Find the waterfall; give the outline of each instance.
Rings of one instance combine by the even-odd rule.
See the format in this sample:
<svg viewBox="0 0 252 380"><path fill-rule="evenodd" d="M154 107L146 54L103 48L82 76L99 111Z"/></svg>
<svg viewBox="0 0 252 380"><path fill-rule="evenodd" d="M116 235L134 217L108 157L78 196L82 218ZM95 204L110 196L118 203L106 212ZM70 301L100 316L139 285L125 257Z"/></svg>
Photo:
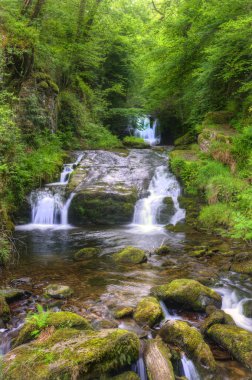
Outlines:
<svg viewBox="0 0 252 380"><path fill-rule="evenodd" d="M200 377L198 372L194 364L191 360L187 358L185 354L183 352L181 360L184 374L183 375L189 380L200 380Z"/></svg>
<svg viewBox="0 0 252 380"><path fill-rule="evenodd" d="M144 139L144 141L150 145L155 145L160 143L160 136L158 136L157 125L157 120L154 120L153 125L151 125L150 119L149 117L146 117L142 118L138 118L137 121L137 125L138 127L136 128L134 133L136 137L140 137L140 138Z"/></svg>
<svg viewBox="0 0 252 380"><path fill-rule="evenodd" d="M162 165L157 168L153 177L150 183L148 190L149 196L141 199L136 202L133 220L133 224L143 226L147 229L151 229L154 225L155 226L159 225L158 221L158 217L161 210L164 206L163 202L165 197L171 197L173 201L175 212L171 219L167 220L167 224L170 223L175 224L184 219L185 215L185 210L180 208L178 200L178 196L180 195L180 188L178 182L174 176L168 171L167 165Z"/></svg>
<svg viewBox="0 0 252 380"><path fill-rule="evenodd" d="M62 209L61 216L61 224L66 225L68 224L68 211L72 200L75 195L75 193L71 193L68 199Z"/></svg>

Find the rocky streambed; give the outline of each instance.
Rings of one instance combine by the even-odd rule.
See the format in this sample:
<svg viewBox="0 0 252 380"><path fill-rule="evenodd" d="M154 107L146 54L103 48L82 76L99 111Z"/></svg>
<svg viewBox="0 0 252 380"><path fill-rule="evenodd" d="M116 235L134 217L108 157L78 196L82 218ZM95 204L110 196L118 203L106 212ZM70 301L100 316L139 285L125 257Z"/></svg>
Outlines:
<svg viewBox="0 0 252 380"><path fill-rule="evenodd" d="M127 152L85 152L82 160L73 173L66 189L67 193L74 192L76 201L69 209L69 218L71 222L71 207L80 209L79 220L73 227L61 225L19 228L15 233L20 253L18 265L12 266L2 273L1 313L1 347L4 354L3 375L5 379L101 379L105 378L126 379L149 378L158 380L179 378L186 375L188 379L249 379L252 375L251 368L252 342L252 318L251 309L252 281L247 265L251 256L250 248L242 243L217 238L196 229L192 224L196 209L192 200L179 198L181 209L176 208L174 204L179 196L178 185L167 166L167 155L150 150ZM119 211L115 219L107 219L112 211L104 200L109 199L114 208L113 217L129 199L135 199L127 218L118 219ZM90 210L94 209L95 198L104 199L99 204L98 213L90 221ZM147 224L130 223L137 209L140 222ZM182 206L187 208L186 224L182 219ZM246 269L239 274L233 271L239 266ZM170 187L163 192L157 191L156 187ZM138 207L148 208L149 212L141 212ZM156 213L154 218L149 218L149 213ZM178 221L176 225L173 218L175 214ZM159 166L167 168L166 174ZM121 198L113 202L115 195Z"/></svg>

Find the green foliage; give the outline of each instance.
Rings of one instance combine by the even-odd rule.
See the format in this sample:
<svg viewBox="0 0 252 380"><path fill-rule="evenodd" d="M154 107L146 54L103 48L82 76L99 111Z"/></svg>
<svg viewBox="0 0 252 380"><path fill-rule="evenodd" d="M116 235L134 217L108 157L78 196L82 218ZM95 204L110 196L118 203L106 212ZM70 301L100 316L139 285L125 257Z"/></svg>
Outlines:
<svg viewBox="0 0 252 380"><path fill-rule="evenodd" d="M123 139L123 143L126 147L133 148L144 148L149 147L149 144L146 143L143 138L141 138L133 136L127 136Z"/></svg>
<svg viewBox="0 0 252 380"><path fill-rule="evenodd" d="M248 186L245 182L230 175L220 175L212 177L208 181L206 187L206 197L209 203L211 204L219 202L223 202L228 203L237 201L238 194Z"/></svg>
<svg viewBox="0 0 252 380"><path fill-rule="evenodd" d="M226 229L230 228L232 225L231 219L232 217L232 211L228 205L222 203L218 203L213 205L203 207L201 211L199 216L199 220L202 224L204 227L213 229L213 230L220 227Z"/></svg>
<svg viewBox="0 0 252 380"><path fill-rule="evenodd" d="M48 323L47 322L49 314L49 311L44 311L43 306L42 306L39 304L36 305L37 309L37 313L32 313L27 316L26 320L29 324L30 323L35 326L35 328L32 332L31 335L34 337L38 337L36 336L40 333L43 328L47 327Z"/></svg>

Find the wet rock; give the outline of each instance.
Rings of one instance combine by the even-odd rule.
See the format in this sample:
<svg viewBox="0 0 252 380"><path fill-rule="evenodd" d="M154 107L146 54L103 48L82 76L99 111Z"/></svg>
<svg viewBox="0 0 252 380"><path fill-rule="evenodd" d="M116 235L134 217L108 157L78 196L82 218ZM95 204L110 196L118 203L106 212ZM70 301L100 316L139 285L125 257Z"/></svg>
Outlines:
<svg viewBox="0 0 252 380"><path fill-rule="evenodd" d="M207 335L222 347L229 351L234 358L239 361L243 364L248 368L252 369L252 333L245 330L236 326L227 325L219 324L213 324L207 331Z"/></svg>
<svg viewBox="0 0 252 380"><path fill-rule="evenodd" d="M239 273L252 275L252 259L251 259L247 261L236 262L232 264L231 269L231 270Z"/></svg>
<svg viewBox="0 0 252 380"><path fill-rule="evenodd" d="M140 380L139 376L134 372L132 371L129 371L125 372L119 375L105 379L106 380L111 380L109 379L116 380Z"/></svg>
<svg viewBox="0 0 252 380"><path fill-rule="evenodd" d="M217 293L211 289L203 285L197 281L188 279L177 279L165 285L157 286L151 289L151 294L168 303L168 304L177 305L181 306L183 309L197 311L205 311L206 307L212 304L218 307L222 306L221 305L221 296Z"/></svg>
<svg viewBox="0 0 252 380"><path fill-rule="evenodd" d="M174 202L173 201L172 197L165 197L163 201L163 203L162 207L159 212L158 219L158 223L163 224L167 223L167 222L175 212Z"/></svg>
<svg viewBox="0 0 252 380"><path fill-rule="evenodd" d="M174 380L175 378L172 365L170 360L171 358L171 354L167 346L161 340L157 338L156 340L152 339L147 341L146 347L144 351L144 359L146 364L148 376L151 380Z"/></svg>
<svg viewBox="0 0 252 380"><path fill-rule="evenodd" d="M81 261L87 259L93 258L96 255L100 253L100 249L95 247L86 247L77 251L74 255L74 259L77 261Z"/></svg>
<svg viewBox="0 0 252 380"><path fill-rule="evenodd" d="M134 318L136 322L142 325L147 325L151 327L157 323L162 317L163 315L161 307L159 303L155 297L145 297L138 303L136 309L134 313Z"/></svg>
<svg viewBox="0 0 252 380"><path fill-rule="evenodd" d="M233 319L230 315L226 313L222 310L215 310L217 311L213 311L202 323L200 329L203 334L205 334L208 329L213 325L216 324L222 324L235 325L235 323Z"/></svg>
<svg viewBox="0 0 252 380"><path fill-rule="evenodd" d="M246 301L243 304L243 312L244 316L248 318L252 318L252 301L251 299Z"/></svg>
<svg viewBox="0 0 252 380"><path fill-rule="evenodd" d="M121 251L117 253L115 253L113 257L117 262L133 264L138 264L143 263L147 261L147 257L145 253L145 251L141 250L141 249L130 246L128 246Z"/></svg>
<svg viewBox="0 0 252 380"><path fill-rule="evenodd" d="M65 299L70 297L73 293L73 291L69 286L57 284L49 284L45 289L45 294L50 297L60 299Z"/></svg>
<svg viewBox="0 0 252 380"><path fill-rule="evenodd" d="M21 277L23 278L14 279L11 281L11 285L15 286L26 285L31 285L32 281L30 277Z"/></svg>
<svg viewBox="0 0 252 380"><path fill-rule="evenodd" d="M8 305L4 297L2 296L0 296L0 320L4 321L2 322L7 322L10 318L10 310Z"/></svg>
<svg viewBox="0 0 252 380"><path fill-rule="evenodd" d="M42 338L28 344L17 347L8 353L4 358L2 369L4 380L25 379L34 379L38 380L51 379L65 379L76 378L76 373L81 378L89 380L108 376L110 372L123 370L127 366L136 361L139 355L139 340L135 334L127 331L118 329L102 330L98 332L90 331L82 331L69 328L62 328L49 333Z"/></svg>
<svg viewBox="0 0 252 380"><path fill-rule="evenodd" d="M160 246L159 248L155 249L154 253L158 255L165 255L171 253L171 248L165 245Z"/></svg>
<svg viewBox="0 0 252 380"><path fill-rule="evenodd" d="M133 315L134 309L133 307L122 307L124 308L117 309L114 313L115 318L120 319L121 319L125 318L130 317Z"/></svg>
<svg viewBox="0 0 252 380"><path fill-rule="evenodd" d="M72 328L79 329L91 330L92 328L88 321L84 318L75 313L69 312L63 311L65 312L41 312L33 315L27 319L24 325L21 329L14 343L15 347L19 345L23 344L32 340L39 335L42 330L48 327L53 327L56 329L60 329L66 327Z"/></svg>
<svg viewBox="0 0 252 380"><path fill-rule="evenodd" d="M101 319L103 320L97 320L92 323L93 326L97 329L106 329L117 328L119 324L117 321L113 320Z"/></svg>
<svg viewBox="0 0 252 380"><path fill-rule="evenodd" d="M216 364L211 351L208 345L204 341L202 336L199 331L196 330L196 328L192 327L186 322L177 320L176 321L172 320L165 323L161 328L159 333L162 338L165 342L170 344L174 344L184 351L185 351L189 358L192 358L201 369L206 369L209 371L215 371L216 367Z"/></svg>
<svg viewBox="0 0 252 380"><path fill-rule="evenodd" d="M11 302L22 298L30 294L30 293L24 290L20 289L13 288L11 287L7 287L9 288L0 289L0 296L4 297L5 298L7 302Z"/></svg>

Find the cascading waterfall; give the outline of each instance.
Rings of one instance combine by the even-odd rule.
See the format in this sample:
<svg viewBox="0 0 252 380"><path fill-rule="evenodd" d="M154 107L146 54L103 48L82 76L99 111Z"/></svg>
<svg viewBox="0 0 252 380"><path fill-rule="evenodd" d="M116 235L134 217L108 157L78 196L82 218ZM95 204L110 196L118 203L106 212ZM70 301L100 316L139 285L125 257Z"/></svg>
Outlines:
<svg viewBox="0 0 252 380"><path fill-rule="evenodd" d="M178 182L174 176L168 171L167 165L162 165L157 168L153 177L150 183L148 190L149 196L141 199L136 202L133 220L133 224L142 226L147 229L151 229L155 226L159 225L158 220L159 214L164 206L163 202L165 197L171 197L173 201L175 212L171 219L166 221L167 223L176 224L185 218L185 210L180 208L178 200L180 193L180 187Z"/></svg>
<svg viewBox="0 0 252 380"><path fill-rule="evenodd" d="M156 118L151 126L150 118L149 117L145 117L143 118L138 118L137 122L138 128L136 128L134 132L135 136L144 139L144 141L150 145L154 145L159 144L161 140L159 135L158 134L157 126L157 122Z"/></svg>
<svg viewBox="0 0 252 380"><path fill-rule="evenodd" d="M200 377L198 372L194 364L191 360L187 358L185 354L183 352L181 360L184 374L183 375L189 380L200 380Z"/></svg>

